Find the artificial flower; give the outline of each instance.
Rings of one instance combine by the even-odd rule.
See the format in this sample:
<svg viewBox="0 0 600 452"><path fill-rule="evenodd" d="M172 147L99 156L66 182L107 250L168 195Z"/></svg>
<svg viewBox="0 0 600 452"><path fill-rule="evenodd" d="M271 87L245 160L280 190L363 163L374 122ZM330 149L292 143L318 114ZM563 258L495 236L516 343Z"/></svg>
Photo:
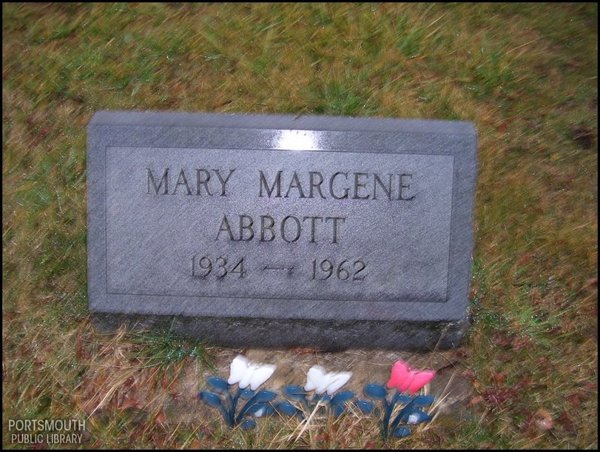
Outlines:
<svg viewBox="0 0 600 452"><path fill-rule="evenodd" d="M269 379L275 370L277 366L266 364L259 364L248 361L244 356L238 355L232 362L230 366L230 375L228 381L229 385L239 383L239 387L243 389L249 386L252 390L256 390L260 386L268 379Z"/></svg>
<svg viewBox="0 0 600 452"><path fill-rule="evenodd" d="M352 372L327 373L321 366L314 366L307 372L307 382L304 388L307 391L315 390L316 394L321 394L325 392L330 395L332 394L346 384L352 375Z"/></svg>
<svg viewBox="0 0 600 452"><path fill-rule="evenodd" d="M415 393L432 380L435 375L435 371L431 370L414 370L406 363L402 361L397 361L392 368L390 379L387 383L388 388L394 388L401 392L407 391L411 393Z"/></svg>

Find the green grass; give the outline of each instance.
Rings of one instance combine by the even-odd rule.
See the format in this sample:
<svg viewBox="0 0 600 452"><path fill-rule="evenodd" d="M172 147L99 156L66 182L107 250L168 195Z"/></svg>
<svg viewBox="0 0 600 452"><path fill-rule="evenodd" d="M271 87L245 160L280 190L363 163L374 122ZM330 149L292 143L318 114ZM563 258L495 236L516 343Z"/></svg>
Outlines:
<svg viewBox="0 0 600 452"><path fill-rule="evenodd" d="M282 447L597 448L597 5L589 4L21 4L3 4L3 418L58 418L88 416L91 437L82 447ZM471 299L474 323L461 350L460 364L473 371L472 385L479 402L473 405L474 419L452 427L439 420L412 438L381 444L373 421L351 418L316 426L296 444L286 439L296 426L274 419L264 420L256 432L228 431L216 421L195 414L199 406L188 400L204 372L232 350L206 347L156 333L103 335L92 329L87 311L85 129L94 111L103 109L316 114L469 120L475 123L479 136L479 166L475 218L475 250ZM551 415L553 426L545 431L535 421L540 412ZM172 410L189 413L187 420L171 424ZM4 447L13 447L3 423Z"/></svg>

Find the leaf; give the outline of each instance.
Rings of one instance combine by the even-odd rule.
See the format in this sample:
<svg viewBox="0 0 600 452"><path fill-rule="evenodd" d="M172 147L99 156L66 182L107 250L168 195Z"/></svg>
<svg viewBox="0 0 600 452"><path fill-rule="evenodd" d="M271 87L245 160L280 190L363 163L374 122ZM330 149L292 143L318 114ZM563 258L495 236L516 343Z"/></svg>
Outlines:
<svg viewBox="0 0 600 452"><path fill-rule="evenodd" d="M375 406L372 402L363 400L358 400L355 402L356 406L360 409L363 414L370 414L373 410Z"/></svg>
<svg viewBox="0 0 600 452"><path fill-rule="evenodd" d="M206 391L201 391L199 394L199 398L204 402L210 406L216 407L220 407L222 403L220 398L216 394Z"/></svg>
<svg viewBox="0 0 600 452"><path fill-rule="evenodd" d="M248 388L241 390L239 397L243 399L249 399L254 396L255 393L256 392L249 388Z"/></svg>
<svg viewBox="0 0 600 452"><path fill-rule="evenodd" d="M252 397L240 411L237 416L236 423L240 421L248 412L256 413L256 409L257 410L261 408L256 408L256 405L260 405L265 404L270 401L277 397L277 393L271 391L265 390L261 390Z"/></svg>
<svg viewBox="0 0 600 452"><path fill-rule="evenodd" d="M427 406L431 405L434 401L434 397L430 395L419 395L413 399L413 402L414 406Z"/></svg>
<svg viewBox="0 0 600 452"><path fill-rule="evenodd" d="M255 402L257 403L264 402L268 402L276 398L277 397L277 393L267 390L261 390L261 391L257 393L254 397Z"/></svg>
<svg viewBox="0 0 600 452"><path fill-rule="evenodd" d="M256 412L253 414L257 417L260 417L269 416L275 413L275 409L274 408L270 403L265 403L267 404L264 404L260 412Z"/></svg>
<svg viewBox="0 0 600 452"><path fill-rule="evenodd" d="M351 391L345 391L337 394L332 398L331 403L333 406L337 405L341 405L354 397L354 393Z"/></svg>
<svg viewBox="0 0 600 452"><path fill-rule="evenodd" d="M251 429L256 427L256 422L254 419L248 418L250 419L245 419L241 424L241 428L245 430Z"/></svg>
<svg viewBox="0 0 600 452"><path fill-rule="evenodd" d="M246 412L254 415L258 417L260 417L274 413L273 412L273 410L269 403L256 403L247 408Z"/></svg>
<svg viewBox="0 0 600 452"><path fill-rule="evenodd" d="M333 411L333 413L335 417L339 417L344 411L345 409L345 405L341 404L335 404L337 405L332 405Z"/></svg>
<svg viewBox="0 0 600 452"><path fill-rule="evenodd" d="M228 391L229 389L229 385L226 380L216 376L212 376L207 379L208 384L212 387L212 389L219 393L229 392Z"/></svg>
<svg viewBox="0 0 600 452"><path fill-rule="evenodd" d="M429 421L434 417L422 411L418 410L411 412L407 417L403 416L403 418L407 420L405 421L409 424L418 424Z"/></svg>
<svg viewBox="0 0 600 452"><path fill-rule="evenodd" d="M402 393L398 392L394 395L392 403L395 404L399 402L404 405L409 403L412 399L412 397Z"/></svg>
<svg viewBox="0 0 600 452"><path fill-rule="evenodd" d="M291 386L285 386L283 389L284 394L288 397L293 399L300 400L304 400L306 397L306 392L302 387L293 385L289 385Z"/></svg>
<svg viewBox="0 0 600 452"><path fill-rule="evenodd" d="M285 415L291 416L297 414L298 411L296 407L293 406L290 402L284 401L276 404L275 407L279 412Z"/></svg>
<svg viewBox="0 0 600 452"><path fill-rule="evenodd" d="M393 434L393 435L398 438L403 438L408 436L412 433L411 432L410 428L403 426L395 428Z"/></svg>
<svg viewBox="0 0 600 452"><path fill-rule="evenodd" d="M245 412L251 414L255 414L259 411L263 409L264 409L265 405L264 403L254 403L250 405L245 409Z"/></svg>
<svg viewBox="0 0 600 452"><path fill-rule="evenodd" d="M330 402L331 398L331 396L327 394L324 395L320 396L321 397L316 400L319 400L324 403Z"/></svg>
<svg viewBox="0 0 600 452"><path fill-rule="evenodd" d="M363 391L365 395L372 398L381 399L385 399L387 394L385 387L379 384L372 383L365 386Z"/></svg>

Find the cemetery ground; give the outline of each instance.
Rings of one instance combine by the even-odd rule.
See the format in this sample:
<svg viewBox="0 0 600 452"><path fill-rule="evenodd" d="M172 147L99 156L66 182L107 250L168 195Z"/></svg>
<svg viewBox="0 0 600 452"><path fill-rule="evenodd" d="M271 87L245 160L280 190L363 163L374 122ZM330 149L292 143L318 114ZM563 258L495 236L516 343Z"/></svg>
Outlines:
<svg viewBox="0 0 600 452"><path fill-rule="evenodd" d="M3 4L3 448L31 447L12 443L7 419L86 419L83 443L64 447L269 448L597 448L597 5L593 4L229 4ZM479 167L474 220L475 247L469 309L473 323L460 349L424 353L352 350L325 354L312 349L271 350L227 349L190 342L166 334L120 331L112 336L95 332L88 316L86 282L86 127L94 112L102 109L311 114L469 120L477 127ZM417 367L440 370L430 390L439 397L447 395L444 412L406 439L381 440L375 418L352 411L338 419L318 419L300 436L297 419L261 418L255 430L228 429L215 411L204 407L195 397L209 375L228 376L228 364L238 353L279 366L266 388L284 384L304 384L307 368L318 363L331 371L354 371L348 387L357 391L365 381L386 382L392 363L401 357Z"/></svg>

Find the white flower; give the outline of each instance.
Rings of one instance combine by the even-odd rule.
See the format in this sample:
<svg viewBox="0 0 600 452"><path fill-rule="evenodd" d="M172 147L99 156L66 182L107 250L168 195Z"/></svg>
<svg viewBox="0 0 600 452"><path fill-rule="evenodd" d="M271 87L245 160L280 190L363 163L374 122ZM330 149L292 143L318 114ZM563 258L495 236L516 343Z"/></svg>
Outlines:
<svg viewBox="0 0 600 452"><path fill-rule="evenodd" d="M304 388L307 391L315 390L317 394L321 394L326 391L330 395L339 389L348 382L352 375L352 372L326 373L325 369L319 366L314 366L307 372L307 382Z"/></svg>
<svg viewBox="0 0 600 452"><path fill-rule="evenodd" d="M261 385L272 375L276 368L276 365L266 365L249 362L245 357L238 355L232 362L230 366L230 375L228 381L229 384L239 383L239 387L243 389L250 385L251 390L256 390Z"/></svg>

